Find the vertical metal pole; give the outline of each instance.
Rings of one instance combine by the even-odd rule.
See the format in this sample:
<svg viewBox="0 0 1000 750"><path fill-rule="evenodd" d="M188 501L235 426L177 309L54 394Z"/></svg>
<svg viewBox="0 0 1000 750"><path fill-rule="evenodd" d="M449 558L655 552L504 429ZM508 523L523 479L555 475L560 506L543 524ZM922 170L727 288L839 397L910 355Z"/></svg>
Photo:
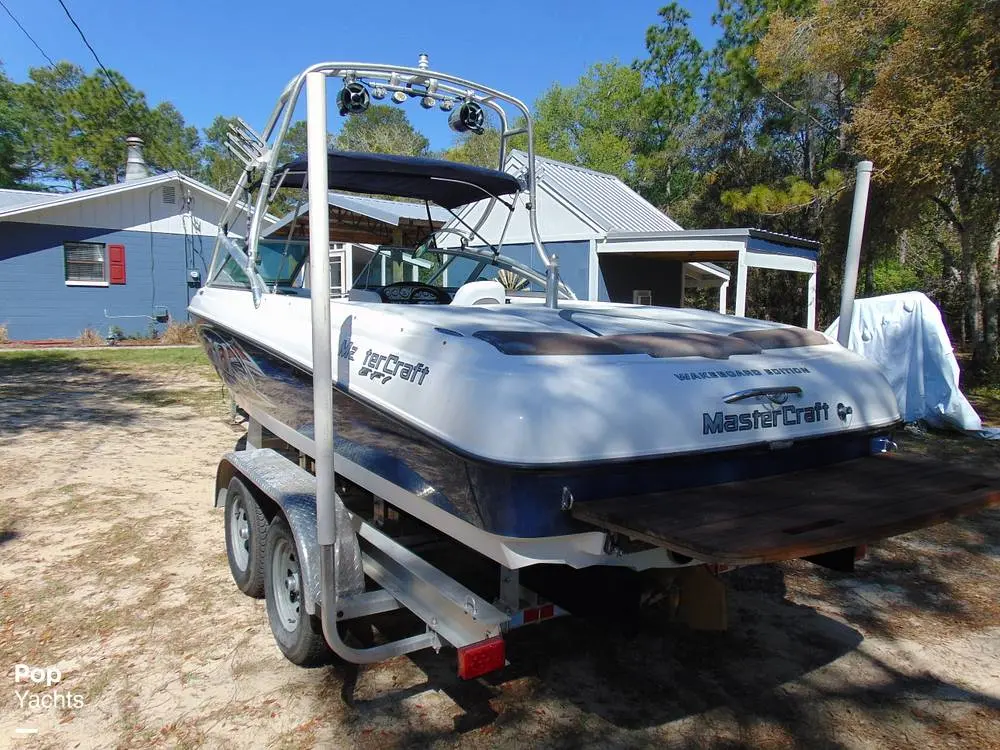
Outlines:
<svg viewBox="0 0 1000 750"><path fill-rule="evenodd" d="M817 276L815 271L809 275L807 282L807 314L806 327L811 330L815 330L816 324L817 294Z"/></svg>
<svg viewBox="0 0 1000 750"><path fill-rule="evenodd" d="M841 304L837 340L843 347L848 345L852 320L859 265L861 245L863 237L871 174L874 164L870 161L860 161L856 168L856 183L851 224L849 234L841 299Z"/></svg>
<svg viewBox="0 0 1000 750"><path fill-rule="evenodd" d="M334 545L336 536L335 521L334 449L335 431L334 421L330 287L327 131L326 75L313 71L306 77L307 107L307 134L310 276L312 335L314 432L315 443L317 535L320 546Z"/></svg>
<svg viewBox="0 0 1000 750"><path fill-rule="evenodd" d="M551 309L556 309L558 304L558 293L559 279L558 256L553 253L549 258L550 262L546 270L546 297L545 306Z"/></svg>

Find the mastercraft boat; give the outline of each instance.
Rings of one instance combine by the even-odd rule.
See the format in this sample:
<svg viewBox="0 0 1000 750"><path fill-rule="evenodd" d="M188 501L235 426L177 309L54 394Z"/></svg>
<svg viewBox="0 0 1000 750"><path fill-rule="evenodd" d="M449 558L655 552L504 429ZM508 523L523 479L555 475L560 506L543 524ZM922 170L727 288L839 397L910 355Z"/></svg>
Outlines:
<svg viewBox="0 0 1000 750"><path fill-rule="evenodd" d="M551 562L652 567L677 563L664 535L635 529L620 519L649 498L678 490L813 470L884 451L900 418L892 391L877 368L817 331L704 311L576 300L537 233L531 114L521 102L498 91L428 70L424 60L418 68L338 63L315 68L344 82L338 102L342 115L364 110L371 97L418 98L425 107L441 106L458 132L483 132L484 110L493 110L501 125L499 166L511 136L527 137L527 170L521 175L434 159L333 151L324 164L302 158L283 163L277 158L291 121L295 91L287 89L261 137L243 125L232 140L247 163L224 216L208 282L189 307L212 361L242 407L262 426L309 457L315 455L313 383L314 318L307 229L328 206L309 193L310 221L300 221L310 179L324 178L331 190L417 201L428 210L427 233L423 243L373 246L371 259L347 297L329 300L337 474L509 567ZM541 272L503 255L503 236L487 237L462 218L461 207L482 201L513 211L523 192ZM279 195L291 196L296 208L273 232L264 222L268 206ZM858 539L827 535L809 550L854 544ZM443 228L429 220L432 203L453 217ZM607 543L622 528L638 547ZM813 532L837 523L814 519L805 525ZM525 124L515 129L505 105Z"/></svg>
<svg viewBox="0 0 1000 750"><path fill-rule="evenodd" d="M578 301L567 286L503 255L502 237L484 237L457 218L416 247L379 247L347 299L331 299L338 453L478 529L505 537L553 537L578 532L585 526L562 511L567 504L743 479L859 457L900 420L892 393L878 369L815 331L696 310ZM269 196L307 186L307 161L276 163L280 134L266 162L247 171L220 226L235 228L245 190L258 192L247 240L228 233L219 238L209 283L195 295L190 308L212 360L240 403L303 435L312 433L310 306L306 243L293 219L284 231L264 237L261 219ZM423 158L331 152L327 166L330 189L419 200L451 211L482 199L513 206L519 192L532 190L532 167L521 179L501 171ZM452 106L477 105L472 96ZM550 265L539 237L538 253ZM353 85L371 77L356 73Z"/></svg>
<svg viewBox="0 0 1000 750"><path fill-rule="evenodd" d="M704 311L577 300L539 236L531 112L519 99L430 67L423 55L417 67L332 61L312 66L289 82L261 136L239 122L230 143L245 165L222 219L209 276L189 307L211 360L248 418L246 439L218 462L213 500L225 510L227 556L235 584L249 596L264 597L272 634L284 655L300 666L325 663L333 653L351 663L369 663L449 643L457 649L459 675L470 679L505 665L504 632L568 613L630 615L651 591L666 595L680 618L696 627L726 627L725 589L716 576L728 566L804 557L825 566L849 570L867 542L950 518L999 500L997 471L969 470L891 452L890 432L900 420L893 392L875 367L817 331ZM499 123L499 166L512 137L524 137L528 148L523 175L429 159L329 151L327 87L342 84L337 103L341 116L362 112L374 97L441 108L458 132L480 134L489 110ZM347 204L386 214L385 201L372 195L412 201L391 214L408 217L386 243L361 223L347 227L338 208ZM336 293L330 243L348 234L371 257L345 298ZM504 236L514 210L526 210L536 260L504 256ZM307 158L279 158L293 115L305 93ZM389 636L379 618L402 608L419 631ZM272 224L267 210L278 198L294 207L286 219ZM346 625L357 626L361 649L343 640Z"/></svg>

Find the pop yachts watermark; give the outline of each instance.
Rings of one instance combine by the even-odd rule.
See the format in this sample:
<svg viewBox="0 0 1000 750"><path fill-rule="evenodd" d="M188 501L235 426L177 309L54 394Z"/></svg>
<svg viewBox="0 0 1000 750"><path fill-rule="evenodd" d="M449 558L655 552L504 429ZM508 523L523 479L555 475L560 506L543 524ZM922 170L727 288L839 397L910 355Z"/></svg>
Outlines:
<svg viewBox="0 0 1000 750"><path fill-rule="evenodd" d="M727 413L720 411L703 413L703 434L707 435L794 426L805 423L815 423L829 420L830 404L823 402L816 402L810 406L799 407L789 404L778 408L739 413Z"/></svg>
<svg viewBox="0 0 1000 750"><path fill-rule="evenodd" d="M359 375L374 380L378 380L384 384L397 377L402 380L421 386L425 378L430 372L429 367L421 362L414 364L403 359L397 354L383 354L368 348L362 359L362 364L358 371ZM340 345L339 356L350 361L354 361L357 348L350 340L343 340Z"/></svg>
<svg viewBox="0 0 1000 750"><path fill-rule="evenodd" d="M84 695L67 690L62 690L57 687L62 682L62 671L55 667L34 667L20 662L14 666L13 673L15 688L15 698L20 708L36 710L41 709L78 709L84 707ZM38 691L43 686L48 690Z"/></svg>

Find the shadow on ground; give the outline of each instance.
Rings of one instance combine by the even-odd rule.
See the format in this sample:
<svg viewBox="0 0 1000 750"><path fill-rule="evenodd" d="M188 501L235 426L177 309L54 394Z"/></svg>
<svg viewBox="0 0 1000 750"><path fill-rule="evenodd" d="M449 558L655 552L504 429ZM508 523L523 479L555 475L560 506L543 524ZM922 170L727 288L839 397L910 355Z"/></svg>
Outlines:
<svg viewBox="0 0 1000 750"><path fill-rule="evenodd" d="M161 407L188 404L191 400L161 388L163 384L155 369L129 369L111 366L99 360L88 360L76 357L72 353L48 351L38 355L18 353L17 359L0 357L0 431L3 437L14 437L27 430L62 430L98 424L110 427L132 425L144 416L135 406Z"/></svg>
<svg viewBox="0 0 1000 750"><path fill-rule="evenodd" d="M731 625L726 633L697 632L667 621L665 612L646 611L636 630L598 621L567 618L515 631L506 636L509 667L484 679L465 682L456 677L454 652L420 653L408 657L427 675L427 682L354 702L349 721L356 732L402 712L404 699L432 690L442 691L463 710L455 720L456 731L543 730L546 747L575 747L605 743L618 744L624 733L655 728L684 719L701 717L695 745L710 747L741 747L717 736L705 714L721 709L730 726L745 728L767 726L797 746L842 748L845 729L831 706L839 706L869 721L903 712L937 732L940 716L918 710L923 701L943 701L966 708L1000 711L1000 700L927 675L906 674L859 647L865 638L858 629L786 598L788 570L773 565L742 569L729 574ZM848 669L835 678L815 678L815 672L850 654L873 679L854 680ZM392 746L425 746L448 736L437 732L416 730L393 736ZM328 687L331 700L352 690L353 670L341 667L330 671ZM914 604L948 616L962 616L948 599L914 594ZM548 706L569 703L580 712L575 720L547 715ZM876 582L887 570L878 562L871 572ZM911 586L916 593L925 583L918 575Z"/></svg>

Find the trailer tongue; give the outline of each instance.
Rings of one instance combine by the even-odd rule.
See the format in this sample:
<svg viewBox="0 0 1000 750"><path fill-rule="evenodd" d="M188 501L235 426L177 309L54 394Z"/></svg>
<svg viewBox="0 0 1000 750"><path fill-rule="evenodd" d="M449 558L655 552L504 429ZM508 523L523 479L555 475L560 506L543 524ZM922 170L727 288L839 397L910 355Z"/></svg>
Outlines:
<svg viewBox="0 0 1000 750"><path fill-rule="evenodd" d="M571 511L577 519L628 537L661 546L708 563L744 565L807 557L855 546L921 528L1000 503L1000 467L952 467L934 458L889 453L758 479L576 504Z"/></svg>

